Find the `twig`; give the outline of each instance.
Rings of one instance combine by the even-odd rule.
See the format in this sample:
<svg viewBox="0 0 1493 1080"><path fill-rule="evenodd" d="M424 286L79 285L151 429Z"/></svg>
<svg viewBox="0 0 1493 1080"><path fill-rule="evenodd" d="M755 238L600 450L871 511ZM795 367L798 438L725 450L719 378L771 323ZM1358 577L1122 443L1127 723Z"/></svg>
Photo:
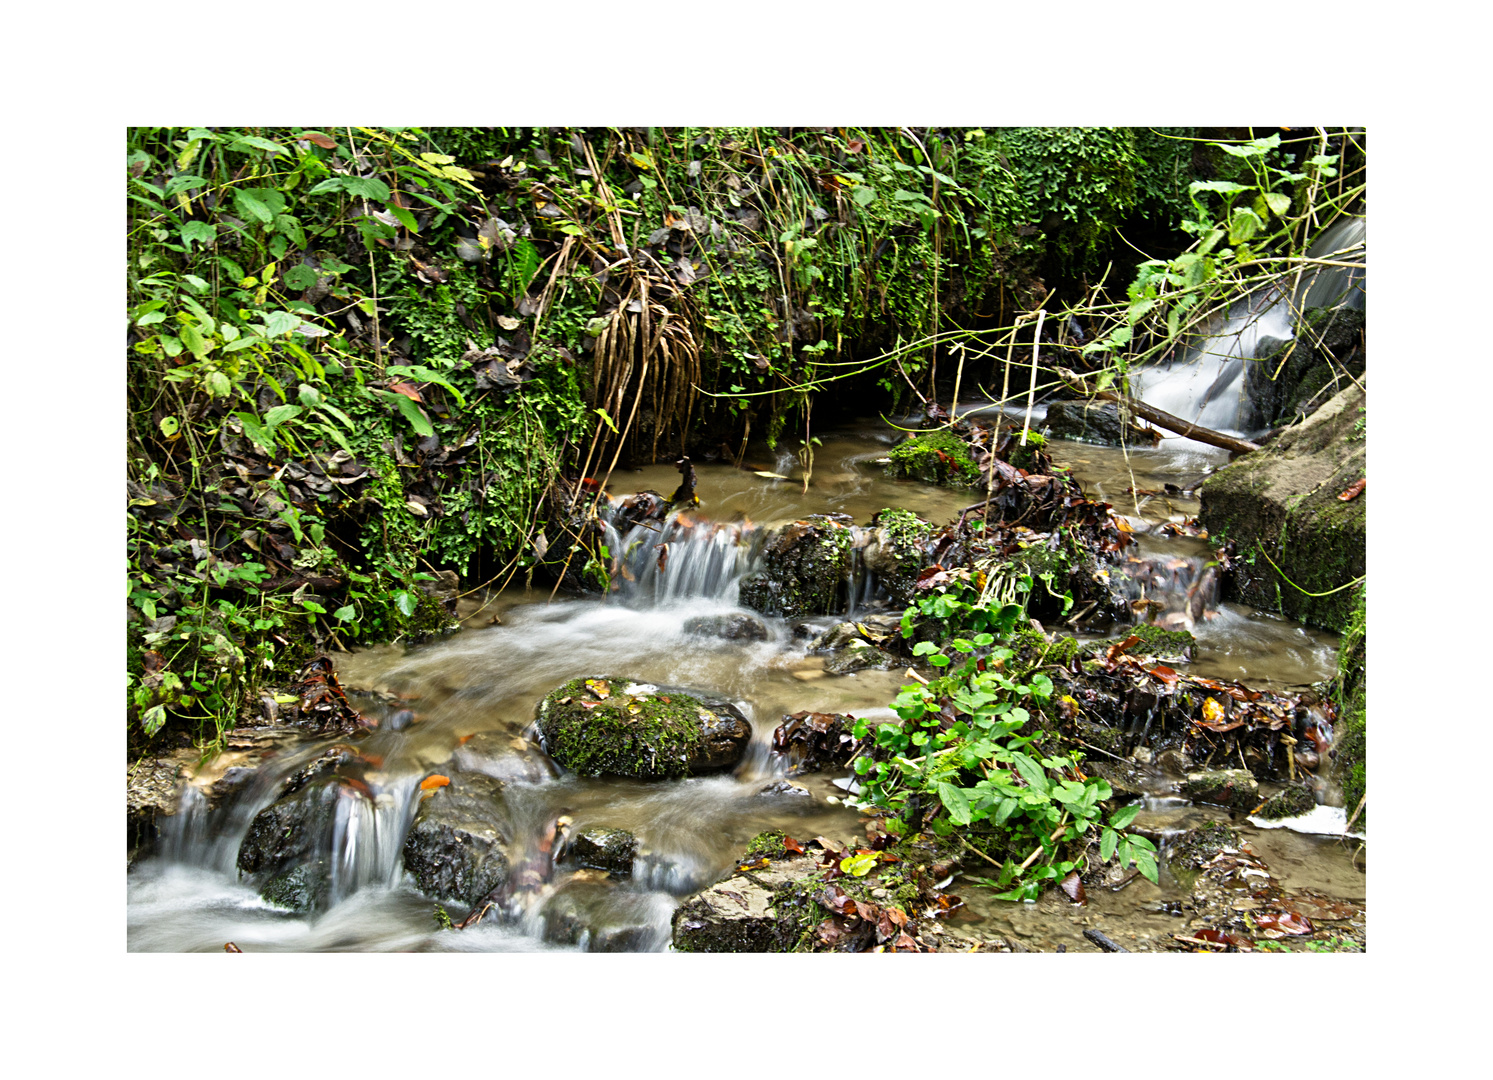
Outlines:
<svg viewBox="0 0 1493 1080"><path fill-rule="evenodd" d="M966 838L961 835L958 838L965 847L998 868L1003 865L996 861L984 852L970 844Z"/></svg>
<svg viewBox="0 0 1493 1080"><path fill-rule="evenodd" d="M1360 799L1359 803L1352 816L1345 827L1344 833L1349 832L1364 808L1366 801L1366 790L1364 794Z"/></svg>

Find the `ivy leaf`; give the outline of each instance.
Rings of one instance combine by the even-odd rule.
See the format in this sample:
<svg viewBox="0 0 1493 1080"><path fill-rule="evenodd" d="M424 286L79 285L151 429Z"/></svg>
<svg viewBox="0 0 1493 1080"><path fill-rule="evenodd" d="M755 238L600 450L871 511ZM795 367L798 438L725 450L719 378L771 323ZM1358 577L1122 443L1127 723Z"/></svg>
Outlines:
<svg viewBox="0 0 1493 1080"><path fill-rule="evenodd" d="M393 595L396 608L407 618L412 617L417 607L417 597L410 591L397 591Z"/></svg>
<svg viewBox="0 0 1493 1080"><path fill-rule="evenodd" d="M1263 197L1265 202L1271 211L1282 218L1289 210L1291 205L1291 197L1282 193L1266 193Z"/></svg>
<svg viewBox="0 0 1493 1080"><path fill-rule="evenodd" d="M1231 214L1229 226L1229 243L1236 245L1248 241L1263 229L1264 224L1260 217L1252 209L1244 208L1238 208Z"/></svg>

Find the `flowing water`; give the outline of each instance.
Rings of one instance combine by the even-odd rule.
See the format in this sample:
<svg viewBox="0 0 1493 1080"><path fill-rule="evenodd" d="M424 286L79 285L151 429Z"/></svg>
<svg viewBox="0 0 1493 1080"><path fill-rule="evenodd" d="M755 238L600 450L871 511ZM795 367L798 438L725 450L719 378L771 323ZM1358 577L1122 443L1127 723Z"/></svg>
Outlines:
<svg viewBox="0 0 1493 1080"><path fill-rule="evenodd" d="M516 588L465 608L465 629L443 641L415 648L381 646L338 657L337 672L359 708L381 725L356 741L365 769L355 778L322 789L333 805L329 907L314 916L298 915L264 901L236 872L237 851L256 814L274 801L286 781L340 740L281 735L274 754L254 770L233 771L227 756L190 786L155 852L129 872L128 948L139 951L221 950L229 940L246 951L528 951L552 949L667 949L670 917L681 898L725 875L749 838L771 827L797 837L860 838L862 828L831 773L795 778L809 794L764 793L783 769L768 750L772 730L786 713L808 710L887 718L903 673L868 671L836 677L807 651L802 624L826 628L837 619L763 619L767 640L733 641L687 633L685 621L701 615L740 614L736 586L764 529L809 513L843 512L863 524L882 507L901 506L941 524L973 500L970 493L886 479L876 463L897 437L893 428L873 422L823 439L806 491L796 459L761 449L742 467L698 465L700 508L639 536L627 530L608 537L630 571L610 598L557 598ZM438 932L430 901L404 875L401 851L427 774L456 769L502 779L515 868L539 857L555 820L565 819L572 835L596 826L628 830L641 844L631 878L613 882L597 871L552 870L506 921L491 916L464 932ZM753 724L753 742L735 774L653 783L579 778L559 770L524 736L540 697L566 680L581 676L626 676L652 683L704 688L734 701ZM1157 525L1196 514L1191 495L1140 496L1128 490L1186 490L1223 459L1208 449L1129 451L1053 442L1054 457L1072 466L1091 492L1130 516L1145 555L1168 574L1195 574L1206 552L1202 542L1154 536ZM1272 688L1299 688L1332 674L1336 637L1246 608L1209 606L1193 626L1201 647L1191 671ZM955 918L967 928L1014 936L1033 948L1093 949L1080 935L1085 918L1118 935L1158 936L1177 927L1164 905L1183 893L1166 875L1158 887L1140 879L1075 913L1061 897L1026 906L992 901L978 887L959 888L969 907ZM1363 897L1363 874L1336 840L1240 825L1260 850L1279 852L1284 877L1302 876L1339 896ZM1163 832L1205 812L1160 796L1137 823ZM669 492L679 479L674 469L660 466L613 477L613 488ZM211 812L202 789L226 772L237 787ZM862 611L876 606L875 582L868 579L851 599Z"/></svg>

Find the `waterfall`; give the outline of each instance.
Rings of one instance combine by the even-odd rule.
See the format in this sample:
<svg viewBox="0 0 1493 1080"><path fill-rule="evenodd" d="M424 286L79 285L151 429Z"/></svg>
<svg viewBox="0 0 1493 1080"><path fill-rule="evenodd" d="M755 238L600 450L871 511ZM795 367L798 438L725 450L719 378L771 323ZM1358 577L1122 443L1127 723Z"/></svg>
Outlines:
<svg viewBox="0 0 1493 1080"><path fill-rule="evenodd" d="M1205 427L1242 436L1250 419L1246 363L1294 338L1293 325L1300 312L1317 307L1365 308L1366 278L1363 268L1322 267L1303 272L1291 288L1289 303L1286 291L1274 286L1236 301L1203 338L1188 343L1174 359L1141 369L1131 376L1132 393L1143 402ZM1322 259L1357 248L1365 242L1366 218L1346 218L1329 228L1308 248L1307 257Z"/></svg>

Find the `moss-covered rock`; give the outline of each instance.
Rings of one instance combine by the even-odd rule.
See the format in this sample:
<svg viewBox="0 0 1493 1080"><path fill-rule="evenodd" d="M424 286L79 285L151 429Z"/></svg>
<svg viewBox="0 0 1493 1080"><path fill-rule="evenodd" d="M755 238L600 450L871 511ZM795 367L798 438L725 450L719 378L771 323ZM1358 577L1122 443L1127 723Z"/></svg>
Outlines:
<svg viewBox="0 0 1493 1080"><path fill-rule="evenodd" d="M760 619L741 613L724 614L692 617L684 622L683 629L685 633L706 637L714 637L735 641L765 641L770 637L767 627Z"/></svg>
<svg viewBox="0 0 1493 1080"><path fill-rule="evenodd" d="M1338 673L1333 682L1333 689L1338 705L1338 732L1335 750L1337 775L1342 788L1346 809L1350 816L1357 810L1366 790L1366 585L1356 590L1353 611L1340 643ZM1355 829L1366 830L1367 810L1365 805L1355 824Z"/></svg>
<svg viewBox="0 0 1493 1080"><path fill-rule="evenodd" d="M913 436L892 449L888 455L887 474L893 478L918 480L925 483L952 486L972 486L980 481L980 473L966 443L946 428Z"/></svg>
<svg viewBox="0 0 1493 1080"><path fill-rule="evenodd" d="M1225 770L1195 772L1188 775L1183 787L1183 793L1195 801L1230 807L1247 813L1259 804L1259 784L1251 773L1243 769Z"/></svg>
<svg viewBox="0 0 1493 1080"><path fill-rule="evenodd" d="M331 872L328 860L318 859L313 862L290 867L273 876L261 889L261 896L271 903L300 914L306 914L327 907L331 892Z"/></svg>
<svg viewBox="0 0 1493 1080"><path fill-rule="evenodd" d="M1173 840L1167 851L1170 864L1174 870L1197 870L1225 849L1239 850L1241 838L1238 832L1221 823L1211 821L1198 828L1189 830Z"/></svg>
<svg viewBox="0 0 1493 1080"><path fill-rule="evenodd" d="M1199 520L1215 539L1234 542L1233 571L1224 577L1224 597L1277 612L1313 625L1341 631L1347 624L1354 606L1349 584L1364 575L1366 562L1366 490L1346 501L1337 497L1366 476L1365 440L1355 435L1366 401L1365 392L1352 386L1262 449L1249 454L1217 472L1202 485Z"/></svg>
<svg viewBox="0 0 1493 1080"><path fill-rule="evenodd" d="M759 952L782 952L794 950L804 932L803 921L811 927L824 915L815 909L804 919L796 917L797 909L791 904L778 905L784 889L797 881L806 883L811 890L823 886L817 879L818 860L811 856L802 856L746 872L740 872L684 901L674 912L672 945L676 951L720 953Z"/></svg>
<svg viewBox="0 0 1493 1080"><path fill-rule="evenodd" d="M1342 388L1342 373L1361 379L1366 369L1366 352L1364 347L1365 315L1363 310L1317 308L1306 311L1296 329L1296 338L1247 363L1248 398L1253 410L1252 425L1264 427L1299 421L1321 403L1323 391Z"/></svg>
<svg viewBox="0 0 1493 1080"><path fill-rule="evenodd" d="M312 861L329 848L342 781L337 776L325 776L280 799L256 815L239 849L236 863L240 871L266 880L293 866Z"/></svg>
<svg viewBox="0 0 1493 1080"><path fill-rule="evenodd" d="M740 585L741 604L765 614L789 617L840 612L846 608L852 561L852 534L847 515L813 515L776 531L765 542L761 556L761 569L747 576Z"/></svg>
<svg viewBox="0 0 1493 1080"><path fill-rule="evenodd" d="M898 602L907 603L917 578L927 561L925 549L933 533L933 526L910 511L887 507L873 516L870 530L862 550L862 558L866 569L875 574L880 585Z"/></svg>
<svg viewBox="0 0 1493 1080"><path fill-rule="evenodd" d="M644 683L628 677L575 678L548 694L537 707L536 722L545 750L561 765L585 776L613 775L644 779L675 778L734 767L751 737L750 724L735 706L723 699L697 696L678 688Z"/></svg>
<svg viewBox="0 0 1493 1080"><path fill-rule="evenodd" d="M1294 784L1286 787L1265 801L1258 811L1257 816L1269 820L1298 816L1310 812L1317 804L1309 786L1305 784Z"/></svg>
<svg viewBox="0 0 1493 1080"><path fill-rule="evenodd" d="M403 848L404 869L422 893L435 898L454 900L471 906L509 879L510 865L508 850L511 828L503 799L503 781L480 773L452 771L448 784L423 795Z"/></svg>

